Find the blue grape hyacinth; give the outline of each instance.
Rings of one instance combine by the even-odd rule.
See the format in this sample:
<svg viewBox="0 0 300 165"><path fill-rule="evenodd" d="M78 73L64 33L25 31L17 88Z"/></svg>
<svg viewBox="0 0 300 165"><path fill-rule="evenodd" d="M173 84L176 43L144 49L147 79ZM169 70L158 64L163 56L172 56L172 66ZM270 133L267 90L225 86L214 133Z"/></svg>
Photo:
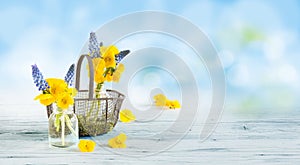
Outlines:
<svg viewBox="0 0 300 165"><path fill-rule="evenodd" d="M75 64L72 64L69 69L65 77L65 81L69 86L73 86L72 85L74 78L74 72Z"/></svg>
<svg viewBox="0 0 300 165"><path fill-rule="evenodd" d="M123 58L129 54L130 52L130 50L124 50L119 53L120 54L115 55L116 64L119 64Z"/></svg>
<svg viewBox="0 0 300 165"><path fill-rule="evenodd" d="M48 83L45 81L42 74L38 68L36 64L30 66L32 66L32 76L35 84L39 91L41 90L44 91L48 89L49 87Z"/></svg>
<svg viewBox="0 0 300 165"><path fill-rule="evenodd" d="M89 50L90 56L94 58L96 57L100 57L100 45L97 40L96 36L97 35L93 32L90 33L89 44Z"/></svg>

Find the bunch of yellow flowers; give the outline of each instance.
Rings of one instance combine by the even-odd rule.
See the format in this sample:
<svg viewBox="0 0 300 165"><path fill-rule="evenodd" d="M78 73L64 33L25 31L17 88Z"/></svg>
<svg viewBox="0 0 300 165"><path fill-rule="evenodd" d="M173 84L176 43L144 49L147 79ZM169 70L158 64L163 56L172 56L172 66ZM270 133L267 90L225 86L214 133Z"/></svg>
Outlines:
<svg viewBox="0 0 300 165"><path fill-rule="evenodd" d="M113 45L107 46L103 46L103 43L98 43L96 35L94 32L90 32L89 45L89 54L92 58L94 70L94 80L97 85L96 88L96 98L100 97L99 93L105 81L106 82L119 82L121 75L124 71L125 69L124 65L119 62L131 51L127 50L119 51L117 47Z"/></svg>
<svg viewBox="0 0 300 165"><path fill-rule="evenodd" d="M71 86L74 74L74 63L69 69L69 70L66 76L65 75L65 80L57 78L52 78L44 79L42 74L38 68L37 65L32 65L32 74L34 82L39 89L42 93L35 97L34 100L39 100L41 104L45 105L46 106L56 103L58 108L62 110L67 109L68 109L69 106L74 104L74 97L77 93L77 89L68 87Z"/></svg>
<svg viewBox="0 0 300 165"><path fill-rule="evenodd" d="M102 84L106 81L111 82L111 81L115 82L119 82L121 75L124 71L125 69L124 65L120 63L120 64L117 65L115 58L116 55L119 54L119 51L116 46L111 45L111 46L106 47L102 46L100 47L101 57L96 57L92 59L93 61L94 68L95 72L94 79L97 84Z"/></svg>
<svg viewBox="0 0 300 165"><path fill-rule="evenodd" d="M56 78L49 78L45 80L48 83L49 87L49 88L43 91L43 93L35 97L35 100L39 100L41 104L47 106L53 103L57 103L58 108L65 109L67 109L69 106L74 104L74 98L73 98L76 94L77 92L75 88L69 88L67 84L64 80Z"/></svg>

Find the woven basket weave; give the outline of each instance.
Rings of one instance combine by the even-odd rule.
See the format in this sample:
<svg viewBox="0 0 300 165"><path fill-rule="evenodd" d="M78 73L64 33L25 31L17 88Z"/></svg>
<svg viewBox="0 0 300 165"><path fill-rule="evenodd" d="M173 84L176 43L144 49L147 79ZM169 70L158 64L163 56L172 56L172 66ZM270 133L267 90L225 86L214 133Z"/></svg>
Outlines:
<svg viewBox="0 0 300 165"><path fill-rule="evenodd" d="M94 94L94 69L91 57L88 55L81 55L77 63L75 87L78 91L76 98L74 100L74 111L78 118L79 124L79 136L95 136L107 133L113 129L118 121L120 109L125 96L117 91L113 90L106 90L105 94L100 94L101 98L96 98ZM81 66L84 58L86 58L88 62L89 68L89 90L83 90L79 89L80 85L80 76ZM47 106L47 113L49 117L53 110L52 104L51 106Z"/></svg>

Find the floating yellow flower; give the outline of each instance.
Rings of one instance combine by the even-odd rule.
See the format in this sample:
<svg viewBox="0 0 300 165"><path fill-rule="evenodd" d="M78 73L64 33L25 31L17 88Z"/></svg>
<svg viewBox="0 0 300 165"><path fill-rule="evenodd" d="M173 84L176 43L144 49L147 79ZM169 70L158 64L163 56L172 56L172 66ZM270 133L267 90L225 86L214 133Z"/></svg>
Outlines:
<svg viewBox="0 0 300 165"><path fill-rule="evenodd" d="M50 87L49 92L50 90L50 94L52 94L55 98L60 97L58 96L62 94L65 93L66 89L68 89L68 85L67 84L64 80L55 78L50 78L46 79L46 80Z"/></svg>
<svg viewBox="0 0 300 165"><path fill-rule="evenodd" d="M33 99L36 100L40 100L40 103L46 106L47 106L53 103L54 101L55 103L55 98L50 94L41 94L37 96Z"/></svg>
<svg viewBox="0 0 300 165"><path fill-rule="evenodd" d="M118 116L120 116L120 120L121 122L125 122L125 123L134 121L136 118L133 113L129 110L127 109L123 109L125 110L120 111L120 115Z"/></svg>
<svg viewBox="0 0 300 165"><path fill-rule="evenodd" d="M94 141L90 140L81 139L78 145L79 150L82 152L90 152L94 151L94 149L96 145L96 143Z"/></svg>
<svg viewBox="0 0 300 165"><path fill-rule="evenodd" d="M125 142L127 138L126 134L122 133L119 134L119 135L113 138L108 141L108 145L112 148L126 148L126 146Z"/></svg>
<svg viewBox="0 0 300 165"><path fill-rule="evenodd" d="M74 104L74 100L73 97L71 97L68 93L64 93L66 94L60 96L57 101L57 106L62 109L63 109L63 110L68 108L69 106Z"/></svg>
<svg viewBox="0 0 300 165"><path fill-rule="evenodd" d="M115 55L119 53L119 51L116 46L112 46L114 45L106 47L102 46L100 49L100 51L105 62L105 64L107 68L112 67L114 68L116 66Z"/></svg>
<svg viewBox="0 0 300 165"><path fill-rule="evenodd" d="M179 102L180 101L175 100L171 101L173 100L167 100L166 105L168 107L171 109L174 109L182 107L181 106Z"/></svg>
<svg viewBox="0 0 300 165"><path fill-rule="evenodd" d="M154 101L156 106L165 106L166 104L167 99L165 95L161 94L158 94L154 96Z"/></svg>

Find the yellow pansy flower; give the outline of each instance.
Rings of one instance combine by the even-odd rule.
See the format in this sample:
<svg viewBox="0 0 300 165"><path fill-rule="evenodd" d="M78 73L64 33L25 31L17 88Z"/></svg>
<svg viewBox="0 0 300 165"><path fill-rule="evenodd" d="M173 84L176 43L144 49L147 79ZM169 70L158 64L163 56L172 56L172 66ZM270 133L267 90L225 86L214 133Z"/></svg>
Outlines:
<svg viewBox="0 0 300 165"><path fill-rule="evenodd" d="M67 83L64 80L55 78L49 78L45 80L47 81L47 82L50 88L49 87L50 94L52 94L55 98L60 97L58 96L65 92L68 87Z"/></svg>
<svg viewBox="0 0 300 165"><path fill-rule="evenodd" d="M115 67L116 63L115 60L115 56L113 54L109 54L104 56L103 56L105 63L105 64L107 68L110 67Z"/></svg>
<svg viewBox="0 0 300 165"><path fill-rule="evenodd" d="M57 106L62 109L63 109L63 110L68 108L69 106L74 104L74 100L73 97L72 97L67 93L66 93L62 95L57 99Z"/></svg>
<svg viewBox="0 0 300 165"><path fill-rule="evenodd" d="M122 133L119 134L119 135L113 138L112 138L108 141L108 145L112 148L126 148L126 146L125 142L127 138L126 134Z"/></svg>
<svg viewBox="0 0 300 165"><path fill-rule="evenodd" d="M134 114L129 110L127 109L123 109L125 110L120 111L119 117L120 115L120 120L121 122L125 122L125 123L134 121L136 118Z"/></svg>
<svg viewBox="0 0 300 165"><path fill-rule="evenodd" d="M156 106L165 106L166 104L167 99L165 95L161 94L158 94L154 96L154 101Z"/></svg>
<svg viewBox="0 0 300 165"><path fill-rule="evenodd" d="M103 83L105 80L104 74L105 68L105 61L103 59L99 58L95 58L95 61L93 58L94 63L95 73L94 77L94 81L97 83Z"/></svg>
<svg viewBox="0 0 300 165"><path fill-rule="evenodd" d="M171 101L173 100L167 100L166 102L166 106L170 108L171 109L180 108L181 106L179 102L180 101L175 100Z"/></svg>
<svg viewBox="0 0 300 165"><path fill-rule="evenodd" d="M116 48L118 47L116 47L112 45L113 46L104 47L103 45L100 49L100 51L105 62L105 65L107 68L112 67L114 68L116 66L115 55L119 53L119 50Z"/></svg>
<svg viewBox="0 0 300 165"><path fill-rule="evenodd" d="M33 99L35 100L39 100L41 104L45 105L46 106L47 106L53 103L54 101L55 103L55 98L50 94L41 94L37 96Z"/></svg>
<svg viewBox="0 0 300 165"><path fill-rule="evenodd" d="M95 142L91 140L81 139L78 144L78 147L81 152L93 152L96 145L96 144Z"/></svg>

